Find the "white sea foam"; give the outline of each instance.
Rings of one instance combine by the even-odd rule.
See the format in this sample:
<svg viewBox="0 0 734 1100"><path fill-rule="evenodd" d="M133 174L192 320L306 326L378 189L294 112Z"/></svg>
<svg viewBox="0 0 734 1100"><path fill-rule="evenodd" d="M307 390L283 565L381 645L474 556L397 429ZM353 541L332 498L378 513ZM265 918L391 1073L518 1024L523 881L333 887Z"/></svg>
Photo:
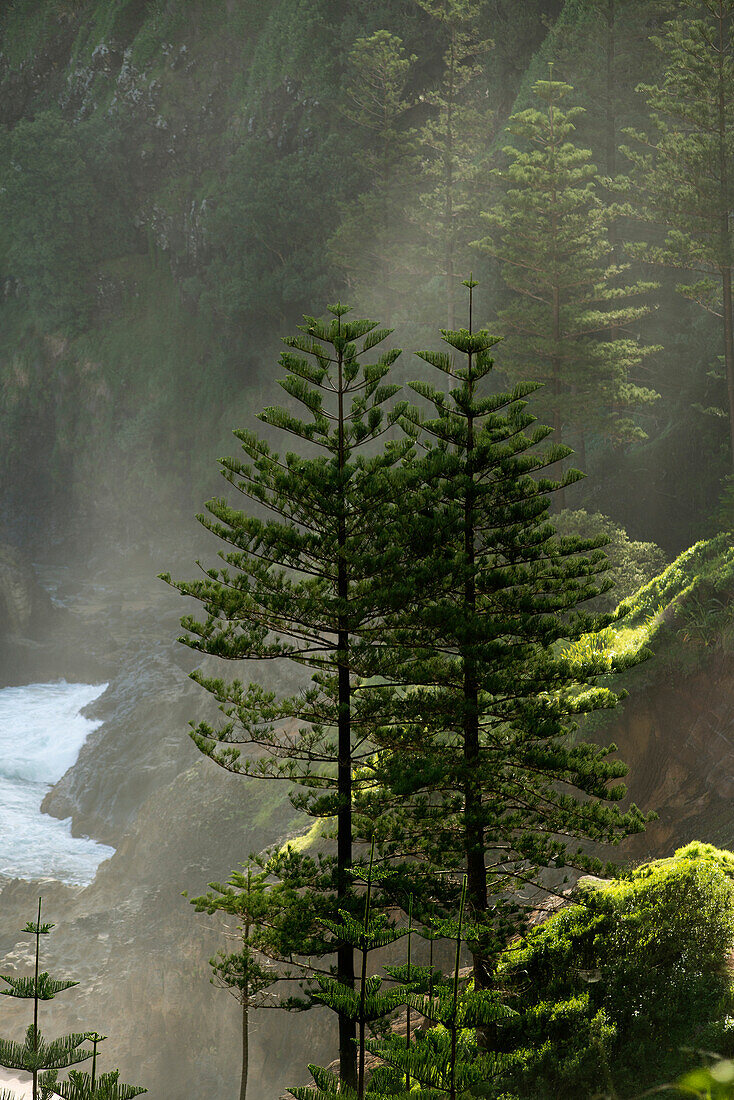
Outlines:
<svg viewBox="0 0 734 1100"><path fill-rule="evenodd" d="M0 1069L0 1089L5 1088L10 1088L14 1097L18 1100L31 1100L32 1094L32 1087L29 1079L24 1074L22 1078L6 1071Z"/></svg>
<svg viewBox="0 0 734 1100"><path fill-rule="evenodd" d="M73 884L86 884L92 881L99 863L113 854L113 849L85 838L72 838L69 821L62 822L40 812L40 804L47 790L74 762L86 738L100 723L83 717L79 711L103 692L106 685L69 684L61 682L0 689L0 874L27 879L48 876Z"/></svg>

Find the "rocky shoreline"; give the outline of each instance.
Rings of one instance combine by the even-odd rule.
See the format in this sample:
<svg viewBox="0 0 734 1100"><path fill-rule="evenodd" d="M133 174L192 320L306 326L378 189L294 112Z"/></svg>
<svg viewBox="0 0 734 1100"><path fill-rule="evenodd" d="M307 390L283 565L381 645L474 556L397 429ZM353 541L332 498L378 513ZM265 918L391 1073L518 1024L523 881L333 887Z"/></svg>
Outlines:
<svg viewBox="0 0 734 1100"><path fill-rule="evenodd" d="M223 878L246 857L294 831L298 821L282 787L228 775L200 756L187 736L188 719L203 715L207 696L186 677L187 651L176 643L179 609L169 590L152 576L105 585L66 580L62 608L47 604L48 619L41 617L42 651L47 659L26 669L20 682L91 678L89 668L110 682L106 692L87 710L103 722L86 742L75 764L44 798L43 810L61 818L71 817L73 831L115 846L114 856L102 863L90 887L70 887L53 880L0 880L0 958L5 974L27 973L30 947L20 933L41 893L48 919L58 925L45 943L44 969L80 982L80 986L43 1008L41 1027L49 1037L70 1031L96 1029L110 1036L103 1049L103 1066L121 1068L123 1079L148 1086L151 1100L186 1100L212 1092L235 1095L239 1050L239 1021L235 1003L209 982L208 959L225 944L225 927L194 913L181 892L200 893L209 881ZM267 1098L299 1078L312 1051L328 1060L332 1051L327 1028L310 1017L289 1017L287 1030L271 1012L253 1028L252 1095ZM6 1004L1 1034L19 1039L26 1025L27 1005ZM40 627L27 619L29 649ZM6 664L3 683L10 683Z"/></svg>

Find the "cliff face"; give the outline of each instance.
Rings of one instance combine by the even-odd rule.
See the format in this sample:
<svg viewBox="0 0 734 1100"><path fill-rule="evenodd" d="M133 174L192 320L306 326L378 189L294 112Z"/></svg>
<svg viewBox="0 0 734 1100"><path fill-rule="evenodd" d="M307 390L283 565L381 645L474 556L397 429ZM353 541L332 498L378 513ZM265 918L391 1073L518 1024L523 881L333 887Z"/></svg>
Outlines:
<svg viewBox="0 0 734 1100"><path fill-rule="evenodd" d="M619 755L630 767L628 782L630 798L643 808L656 810L660 819L649 824L644 834L627 842L623 850L628 858L661 857L693 839L701 839L728 849L734 848L734 813L731 806L734 795L734 655L713 653L703 656L703 668L686 676L665 678L654 687L627 701L609 731L619 749Z"/></svg>
<svg viewBox="0 0 734 1100"><path fill-rule="evenodd" d="M148 1086L152 1100L235 1093L241 1036L238 1008L230 996L210 984L208 958L227 946L235 925L196 914L181 893L201 894L211 880L223 881L251 853L282 841L302 824L288 800L286 786L229 776L197 753L187 736L188 722L206 715L206 694L186 678L187 653L175 640L180 601L148 574L80 581L59 570L55 576L59 621L58 630L43 614L33 630L46 640L37 643L39 679L53 679L63 671L83 680L94 669L110 686L93 706L102 723L85 744L75 764L45 798L44 809L59 817L71 817L73 831L107 841L118 849L87 889L68 888L55 881L0 881L0 955L7 973L27 973L31 944L18 934L42 893L47 917L58 926L45 943L44 967L80 981L78 989L52 1003L41 1023L47 1035L94 1028L110 1036L104 1054L106 1066L120 1065L124 1079ZM252 1092L264 1099L299 1079L311 1052L328 1061L334 1044L329 1026L318 1013L286 1018L269 1011L256 1020L253 1037ZM20 1038L28 1022L23 1005L9 1005L2 1033Z"/></svg>
<svg viewBox="0 0 734 1100"><path fill-rule="evenodd" d="M19 0L0 9L0 164L14 168L0 171L0 357L5 398L0 410L0 459L5 468L0 501L4 522L21 538L36 544L68 539L83 554L98 543L155 547L211 490L210 468L232 430L250 416L279 337L307 312L318 310L346 285L325 247L344 201L353 200L370 182L359 137L343 112L343 84L353 41L382 27L399 36L419 58L409 91L415 102L441 75L442 33L411 0L304 0L294 7L290 0L177 0L164 4L133 0L84 0L75 4L45 0ZM503 29L486 81L498 111L506 111L527 63L561 5L559 0L530 0L520 16L489 0L486 13L488 35Z"/></svg>

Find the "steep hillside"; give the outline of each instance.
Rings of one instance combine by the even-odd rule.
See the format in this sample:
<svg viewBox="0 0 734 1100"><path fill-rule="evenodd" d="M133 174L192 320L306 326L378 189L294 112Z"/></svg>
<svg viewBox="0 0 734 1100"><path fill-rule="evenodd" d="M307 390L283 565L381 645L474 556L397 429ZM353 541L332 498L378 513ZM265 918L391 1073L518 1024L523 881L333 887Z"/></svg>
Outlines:
<svg viewBox="0 0 734 1100"><path fill-rule="evenodd" d="M0 515L13 538L37 543L70 538L81 553L111 538L127 547L155 545L212 490L211 460L228 446L229 431L272 395L273 348L305 310L319 309L344 287L344 273L330 260L326 244L338 225L340 205L369 186L364 140L343 112L343 80L353 42L381 27L399 35L416 58L409 93L423 119L422 92L441 76L442 31L412 0L307 0L275 2L101 0L15 0L0 11L0 361L3 377ZM502 43L486 78L498 111L506 109L560 2L534 0L519 14L491 0L485 22Z"/></svg>
<svg viewBox="0 0 734 1100"><path fill-rule="evenodd" d="M734 780L734 550L729 534L693 546L619 608L620 621L599 634L587 636L568 651L571 658L577 648L596 655L599 669L625 663L630 655L647 649L650 658L623 674L622 682L630 694L617 709L589 722L583 734L614 741L630 770L628 781L630 798L643 808L657 811L659 819L623 846L624 858L659 856L695 838L728 847L734 845L734 816L731 809Z"/></svg>

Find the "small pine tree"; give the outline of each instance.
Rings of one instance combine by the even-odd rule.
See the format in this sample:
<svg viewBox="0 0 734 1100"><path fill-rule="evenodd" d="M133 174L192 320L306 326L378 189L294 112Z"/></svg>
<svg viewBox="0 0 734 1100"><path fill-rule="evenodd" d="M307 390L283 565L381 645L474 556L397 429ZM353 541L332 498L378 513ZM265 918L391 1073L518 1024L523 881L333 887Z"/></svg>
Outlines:
<svg viewBox="0 0 734 1100"><path fill-rule="evenodd" d="M0 1038L0 1063L3 1067L28 1073L32 1076L32 1100L40 1100L39 1076L43 1071L62 1069L90 1058L93 1052L83 1046L88 1037L87 1033L72 1033L48 1042L42 1036L38 1024L40 1002L52 1000L57 994L75 986L80 983L66 979L52 979L47 972L39 972L40 960L40 937L49 934L54 925L41 922L42 901L39 897L37 920L26 924L22 931L35 937L35 968L33 977L15 978L2 975L2 980L11 988L0 990L1 995L33 1001L33 1023L28 1027L24 1044Z"/></svg>
<svg viewBox="0 0 734 1100"><path fill-rule="evenodd" d="M356 1094L357 1100L364 1100L366 1088L365 1063L367 1025L383 1019L404 1003L405 995L403 988L382 991L382 978L377 975L368 975L368 963L371 952L383 949L408 934L408 929L401 929L391 926L384 914L374 914L372 908L374 849L373 843L366 879L366 890L363 916L360 920L343 911L339 915L339 922L323 921L337 942L347 940L362 957L358 990L329 977L320 978L321 991L316 998L354 1021L358 1025L357 1052L358 1072ZM330 1075L320 1067L310 1066L310 1070L317 1084L317 1089L297 1088L290 1090L296 1100L325 1100L333 1096L343 1095L341 1080Z"/></svg>
<svg viewBox="0 0 734 1100"><path fill-rule="evenodd" d="M226 884L210 883L208 894L190 899L197 912L230 914L239 920L239 949L234 952L220 952L209 961L213 972L212 982L228 990L239 1002L241 1009L241 1049L240 1100L246 1100L249 1068L249 1035L251 1012L264 1007L291 1008L294 1004L276 999L267 1000L265 994L276 983L292 979L293 967L285 968L278 962L285 957L303 953L309 946L305 939L302 921L292 922L293 910L292 899L273 878L268 863L261 866L245 865L243 870L233 872ZM286 922L286 932L280 927L280 918L285 914L290 917ZM297 925L294 942L289 934L293 923Z"/></svg>
<svg viewBox="0 0 734 1100"><path fill-rule="evenodd" d="M501 1072L504 1065L503 1056L479 1050L475 1037L476 1031L498 1026L516 1014L502 1004L495 992L462 989L460 967L463 938L469 930L465 923L465 910L467 883L464 877L457 922L446 921L434 926L433 935L453 936L455 947L453 981L448 984L439 984L426 994L407 993L407 1001L433 1028L424 1033L413 1045L406 1045L394 1035L386 1041L375 1040L367 1044L369 1050L398 1071L405 1080L405 1096L411 1095L413 1083L436 1099L446 1096L451 1100L460 1100L482 1094L491 1080ZM384 1100L379 1086L374 1092L375 1100Z"/></svg>
<svg viewBox="0 0 734 1100"><path fill-rule="evenodd" d="M97 1076L98 1045L108 1037L95 1032L87 1034L87 1039L93 1044L91 1072L70 1070L67 1080L58 1082L56 1070L45 1074L41 1077L41 1088L48 1096L49 1100L53 1097L59 1097L63 1100L130 1100L134 1097L147 1092L146 1088L130 1085L119 1081L119 1071L115 1070Z"/></svg>
<svg viewBox="0 0 734 1100"><path fill-rule="evenodd" d="M384 969L390 979L400 984L407 993L432 995L433 989L440 977L440 973L433 967L433 941L435 937L431 935L431 960L428 966L415 964L412 955L412 943L415 932L413 921L413 898L411 894L408 904L407 949L405 963L396 965L385 964ZM406 995L406 1034L405 1047L408 1052L412 1044L412 1015L410 999ZM406 1092L410 1087L410 1075L406 1070L405 1079Z"/></svg>

